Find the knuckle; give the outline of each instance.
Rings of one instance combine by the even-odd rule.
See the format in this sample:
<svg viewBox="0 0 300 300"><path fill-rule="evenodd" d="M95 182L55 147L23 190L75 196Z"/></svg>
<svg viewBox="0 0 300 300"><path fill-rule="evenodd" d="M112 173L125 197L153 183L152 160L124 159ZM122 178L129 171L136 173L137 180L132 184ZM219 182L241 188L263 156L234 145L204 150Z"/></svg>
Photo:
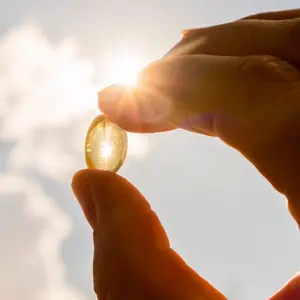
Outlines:
<svg viewBox="0 0 300 300"><path fill-rule="evenodd" d="M290 35L293 41L295 41L299 44L297 45L300 46L300 18L299 18L292 20L291 23Z"/></svg>
<svg viewBox="0 0 300 300"><path fill-rule="evenodd" d="M288 42L286 48L288 49L284 50L289 53L288 57L289 61L293 64L299 69L300 63L300 18L296 18L298 19L294 19L288 23L290 24L287 36L289 41Z"/></svg>
<svg viewBox="0 0 300 300"><path fill-rule="evenodd" d="M288 83L299 82L300 78L300 72L289 63L278 58L270 55L261 55L259 56L255 56L248 58L242 62L240 67L242 72L247 74L248 76L253 77L257 80L261 80L262 83L266 82L284 82Z"/></svg>

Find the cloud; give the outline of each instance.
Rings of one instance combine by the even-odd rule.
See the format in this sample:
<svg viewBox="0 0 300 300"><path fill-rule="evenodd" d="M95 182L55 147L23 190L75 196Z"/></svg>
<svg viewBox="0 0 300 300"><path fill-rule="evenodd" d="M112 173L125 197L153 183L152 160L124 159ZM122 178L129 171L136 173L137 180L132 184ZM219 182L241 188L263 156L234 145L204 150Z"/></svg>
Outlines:
<svg viewBox="0 0 300 300"><path fill-rule="evenodd" d="M91 62L81 59L76 58L76 44L72 41L68 40L64 41L58 45L51 45L42 33L36 26L30 25L25 25L10 31L2 38L0 46L0 57L1 65L0 72L2 96L1 107L1 114L5 115L4 130L5 135L11 137L20 137L29 133L38 126L44 127L59 124L68 121L69 116L81 115L89 109L93 109L95 105L95 95L96 87L92 84L93 68Z"/></svg>
<svg viewBox="0 0 300 300"><path fill-rule="evenodd" d="M2 174L0 176L0 194L1 220L0 235L3 242L0 252L1 267L0 278L0 288L1 298L14 300L20 299L33 300L37 299L50 300L81 300L86 299L78 290L73 287L68 285L65 275L64 264L60 256L60 246L69 233L72 225L70 218L59 210L53 200L45 195L38 183L32 180L28 180L21 176Z"/></svg>
<svg viewBox="0 0 300 300"><path fill-rule="evenodd" d="M78 155L70 150L73 145L67 146L73 137L66 138L66 129L71 127L72 122L76 121L78 128L81 120L88 119L89 111L94 101L92 79L93 70L90 62L76 58L76 45L71 41L64 41L58 45L51 45L39 29L33 25L24 25L9 31L0 41L0 120L1 124L0 135L2 151L6 152L7 161L0 175L1 239L5 244L0 250L1 267L0 278L1 284L0 293L2 299L82 300L86 299L82 292L68 281L65 264L61 256L62 244L68 237L73 225L72 217L58 206L54 199L45 192L42 179L28 175L32 170L60 182L65 174L66 177L78 164L74 163ZM12 147L6 148L7 140L11 142Z"/></svg>
<svg viewBox="0 0 300 300"><path fill-rule="evenodd" d="M0 43L0 116L2 120L0 138L5 139L17 139L19 142L12 155L12 167L23 167L34 163L45 171L50 171L54 175L53 169L63 172L72 169L74 161L65 147L67 142L71 142L69 146L81 153L86 130L93 117L98 114L97 105L97 77L91 61L77 58L77 47L74 41L66 40L57 45L50 44L39 28L33 25L29 24L11 30L3 37ZM129 155L137 158L144 157L148 150L148 141L146 136L134 135L130 134ZM59 137L59 144L56 139L62 128L68 127L73 126L69 131L73 134L73 141L68 137L66 141ZM78 143L79 139L83 143Z"/></svg>
<svg viewBox="0 0 300 300"><path fill-rule="evenodd" d="M71 40L65 40L58 44L51 44L36 24L26 24L9 30L0 40L0 151L7 160L0 164L0 237L5 243L0 249L1 270L0 275L0 294L2 299L45 300L82 300L87 299L82 291L69 281L68 270L62 257L63 243L68 239L72 229L80 227L83 219L76 219L73 207L73 199L61 199L69 191L71 176L77 169L85 167L84 163L83 150L86 131L93 118L99 113L97 109L97 71L90 60L79 58L77 43ZM144 158L149 149L147 136L129 135L129 157L136 159ZM49 188L49 182L58 183L63 192Z"/></svg>

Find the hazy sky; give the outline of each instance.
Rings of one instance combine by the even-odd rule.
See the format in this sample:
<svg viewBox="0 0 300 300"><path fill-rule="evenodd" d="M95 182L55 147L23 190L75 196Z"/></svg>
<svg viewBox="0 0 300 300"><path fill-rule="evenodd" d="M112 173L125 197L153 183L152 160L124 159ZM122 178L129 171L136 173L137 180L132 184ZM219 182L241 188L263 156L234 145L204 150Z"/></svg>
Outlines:
<svg viewBox="0 0 300 300"><path fill-rule="evenodd" d="M72 174L80 168L84 168L83 148L86 129L97 110L97 88L106 82L110 63L124 51L140 56L144 62L160 57L176 42L182 29L219 23L261 11L293 8L297 7L297 0L227 0L154 0L150 1L92 0L87 1L71 0L40 1L36 0L0 0L0 215L0 298L12 300L95 300L92 285L92 234L72 194L70 185ZM265 300L300 269L300 239L296 225L287 212L284 198L275 192L259 173L237 153L216 140L179 131L166 134L146 136L130 136L130 154L120 173L136 185L149 200L165 226L173 246L193 267L232 300Z"/></svg>

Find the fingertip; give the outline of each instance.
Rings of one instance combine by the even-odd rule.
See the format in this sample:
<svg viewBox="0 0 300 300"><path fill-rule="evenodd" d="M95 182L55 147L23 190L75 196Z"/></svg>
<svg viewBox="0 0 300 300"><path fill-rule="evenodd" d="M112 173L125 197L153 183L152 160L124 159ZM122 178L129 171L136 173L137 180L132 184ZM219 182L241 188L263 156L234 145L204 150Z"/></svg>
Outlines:
<svg viewBox="0 0 300 300"><path fill-rule="evenodd" d="M134 98L134 88L116 84L107 87L102 90L98 92L98 106L101 111L106 115L107 115L110 120L115 123L121 127L125 130L130 131L140 131L142 127L141 120L139 120L139 116L137 110L137 106L136 102Z"/></svg>
<svg viewBox="0 0 300 300"><path fill-rule="evenodd" d="M72 184L71 184L73 192L81 208L86 219L92 228L95 229L96 225L96 219L93 201L89 201L92 197L89 186L86 179L89 170L88 169L84 169L79 171L74 174L72 180Z"/></svg>
<svg viewBox="0 0 300 300"><path fill-rule="evenodd" d="M114 172L110 171L103 170L97 169L84 169L77 172L73 175L72 182L72 188L75 194L79 190L88 185L88 190L101 190L104 192L111 187L111 185L116 186L120 184L120 181L126 181L125 179Z"/></svg>
<svg viewBox="0 0 300 300"><path fill-rule="evenodd" d="M130 88L123 85L117 84L113 84L115 85L111 85L104 88L98 92L98 104L100 109L105 108L103 109L107 109L114 108L122 99L126 95L126 91L127 93L129 89Z"/></svg>
<svg viewBox="0 0 300 300"><path fill-rule="evenodd" d="M98 186L105 186L108 180L113 180L112 177L114 177L119 176L114 172L97 169L93 169L87 168L89 169L83 169L78 171L73 175L72 180L72 186L73 190L75 190L82 185L88 180L90 183L95 184Z"/></svg>
<svg viewBox="0 0 300 300"><path fill-rule="evenodd" d="M170 123L167 119L168 107L167 108L163 101L159 101L158 95L155 95L154 89L148 87L142 86L129 87L121 85L112 85L105 88L98 93L98 104L99 108L110 120L118 125L126 131L138 133L149 133L169 131L177 128L176 126Z"/></svg>
<svg viewBox="0 0 300 300"><path fill-rule="evenodd" d="M95 176L99 178L104 178L110 176L111 176L112 173L115 174L114 172L97 169L94 169L88 168L86 169L82 169L78 171L73 175L72 180L72 187L78 185L88 177Z"/></svg>
<svg viewBox="0 0 300 300"><path fill-rule="evenodd" d="M91 227L95 229L97 225L99 210L99 201L102 198L97 194L95 194L95 185L98 186L96 190L100 189L103 193L107 193L106 189L112 185L108 185L108 182L112 182L117 175L115 173L107 171L92 169L84 169L77 172L73 175L72 182L72 189L74 194L77 199L86 218Z"/></svg>
<svg viewBox="0 0 300 300"><path fill-rule="evenodd" d="M150 205L142 195L128 180L114 172L95 169L83 169L74 174L72 181L72 189L87 219L93 228L94 229L99 220L100 215L108 220L109 220L109 216L116 215L122 215L128 213L132 214L133 213L138 215L150 209Z"/></svg>
<svg viewBox="0 0 300 300"><path fill-rule="evenodd" d="M73 175L72 180L72 188L73 186L74 185L80 184L81 181L85 175L88 171L88 169L83 169L78 171Z"/></svg>

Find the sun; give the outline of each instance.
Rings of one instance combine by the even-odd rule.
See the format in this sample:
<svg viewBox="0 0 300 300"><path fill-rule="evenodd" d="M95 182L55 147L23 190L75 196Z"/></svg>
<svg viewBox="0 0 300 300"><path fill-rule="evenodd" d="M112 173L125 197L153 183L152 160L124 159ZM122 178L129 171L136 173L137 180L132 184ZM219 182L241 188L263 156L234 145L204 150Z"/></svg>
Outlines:
<svg viewBox="0 0 300 300"><path fill-rule="evenodd" d="M106 60L105 73L105 81L112 84L117 83L130 86L134 86L137 82L138 74L139 72L145 65L140 57L136 54L132 52L125 51L112 55Z"/></svg>
<svg viewBox="0 0 300 300"><path fill-rule="evenodd" d="M102 56L101 63L101 74L103 77L101 81L97 86L98 90L114 84L120 84L128 86L135 86L137 82L139 72L149 63L141 56L135 52L120 50L122 51L108 53ZM142 159L147 155L149 150L148 137L133 133L128 133L128 155L138 159ZM113 145L106 141L101 145L101 152L105 160L108 160L114 152Z"/></svg>

